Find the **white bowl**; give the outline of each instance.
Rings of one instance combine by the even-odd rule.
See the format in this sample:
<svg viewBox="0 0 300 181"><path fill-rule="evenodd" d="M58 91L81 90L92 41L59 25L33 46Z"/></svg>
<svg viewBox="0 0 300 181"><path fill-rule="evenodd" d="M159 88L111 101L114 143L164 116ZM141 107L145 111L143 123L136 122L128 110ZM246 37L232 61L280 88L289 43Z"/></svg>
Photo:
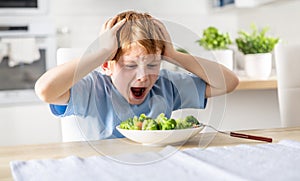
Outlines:
<svg viewBox="0 0 300 181"><path fill-rule="evenodd" d="M130 130L122 129L118 126L115 128L123 135L127 138L133 141L146 145L161 146L171 144L176 144L183 143L200 132L204 127L205 126L199 126L201 127L183 129L165 130Z"/></svg>

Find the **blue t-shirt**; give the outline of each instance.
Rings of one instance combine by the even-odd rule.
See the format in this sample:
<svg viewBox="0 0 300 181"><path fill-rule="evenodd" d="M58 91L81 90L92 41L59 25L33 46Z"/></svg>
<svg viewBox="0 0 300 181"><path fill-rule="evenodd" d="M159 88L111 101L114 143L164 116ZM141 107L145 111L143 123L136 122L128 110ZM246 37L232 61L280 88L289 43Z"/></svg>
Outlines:
<svg viewBox="0 0 300 181"><path fill-rule="evenodd" d="M123 137L115 128L121 122L136 115L138 116L143 113L150 117L155 118L161 113L165 113L167 117L171 116L172 111L185 108L205 108L206 104L205 92L206 88L206 83L200 78L192 74L173 72L166 70L161 70L158 79L142 104L136 105L129 104L113 85L110 77L102 74L96 71L92 72L77 83L71 88L71 92L70 99L67 105L50 105L51 110L54 115L62 117L73 115L79 116L91 122L91 126L95 129L99 131L99 139L113 138L118 137L118 138Z"/></svg>

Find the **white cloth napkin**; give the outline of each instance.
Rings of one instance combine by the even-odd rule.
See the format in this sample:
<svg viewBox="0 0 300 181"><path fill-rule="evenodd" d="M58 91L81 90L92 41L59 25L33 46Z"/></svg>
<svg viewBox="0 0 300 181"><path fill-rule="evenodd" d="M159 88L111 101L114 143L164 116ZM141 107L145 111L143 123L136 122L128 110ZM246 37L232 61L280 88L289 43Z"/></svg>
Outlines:
<svg viewBox="0 0 300 181"><path fill-rule="evenodd" d="M85 158L81 158L74 156L56 160L49 160L12 161L10 165L13 176L16 181L29 180L54 180L58 181L63 180L173 180L198 180L275 180L300 180L300 142L287 140L274 144L264 144L253 146L245 145L241 145L230 147L196 148L179 151L172 147L167 147L162 151L158 153L153 152L134 154L126 154L117 156L113 159L103 156L97 156ZM149 160L142 164L138 160ZM128 164L129 160L138 164Z"/></svg>
<svg viewBox="0 0 300 181"><path fill-rule="evenodd" d="M23 63L30 64L37 60L39 60L40 56L39 50L36 43L36 39L34 38L4 38L3 37L2 42L7 44L8 46L8 52L9 60L8 65L11 67L13 67Z"/></svg>
<svg viewBox="0 0 300 181"><path fill-rule="evenodd" d="M276 144L263 144L254 146L246 145L240 145L232 147L208 148L202 151L198 149L190 149L183 152L197 159L205 162L210 165L213 165L229 173L239 176L248 180L268 180L277 181L300 180L300 142L293 141L289 140L284 140Z"/></svg>

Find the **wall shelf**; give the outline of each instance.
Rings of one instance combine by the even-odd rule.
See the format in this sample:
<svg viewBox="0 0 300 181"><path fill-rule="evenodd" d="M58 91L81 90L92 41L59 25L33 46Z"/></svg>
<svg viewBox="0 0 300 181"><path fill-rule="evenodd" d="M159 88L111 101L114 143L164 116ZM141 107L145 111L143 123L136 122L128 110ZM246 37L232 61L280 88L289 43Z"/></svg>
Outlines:
<svg viewBox="0 0 300 181"><path fill-rule="evenodd" d="M236 90L256 90L273 89L277 89L277 79L275 74L274 71L273 71L271 75L268 79L264 80L260 80L248 78L243 71L238 71L237 74L239 78L240 82Z"/></svg>
<svg viewBox="0 0 300 181"><path fill-rule="evenodd" d="M240 80L240 82L236 90L256 90L273 89L277 89L277 80L275 79L269 79L267 80Z"/></svg>

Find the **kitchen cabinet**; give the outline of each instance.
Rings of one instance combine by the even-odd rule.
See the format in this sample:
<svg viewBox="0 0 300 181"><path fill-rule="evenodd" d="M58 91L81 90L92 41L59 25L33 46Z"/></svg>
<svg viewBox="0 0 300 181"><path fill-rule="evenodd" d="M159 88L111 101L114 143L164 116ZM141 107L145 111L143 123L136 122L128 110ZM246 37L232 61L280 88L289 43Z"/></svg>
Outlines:
<svg viewBox="0 0 300 181"><path fill-rule="evenodd" d="M56 142L61 142L61 133L60 122L59 118L53 116L50 112L48 104L44 103L29 103L27 104L20 104L0 105L0 116L1 114L0 123L0 146L6 146L34 144Z"/></svg>

